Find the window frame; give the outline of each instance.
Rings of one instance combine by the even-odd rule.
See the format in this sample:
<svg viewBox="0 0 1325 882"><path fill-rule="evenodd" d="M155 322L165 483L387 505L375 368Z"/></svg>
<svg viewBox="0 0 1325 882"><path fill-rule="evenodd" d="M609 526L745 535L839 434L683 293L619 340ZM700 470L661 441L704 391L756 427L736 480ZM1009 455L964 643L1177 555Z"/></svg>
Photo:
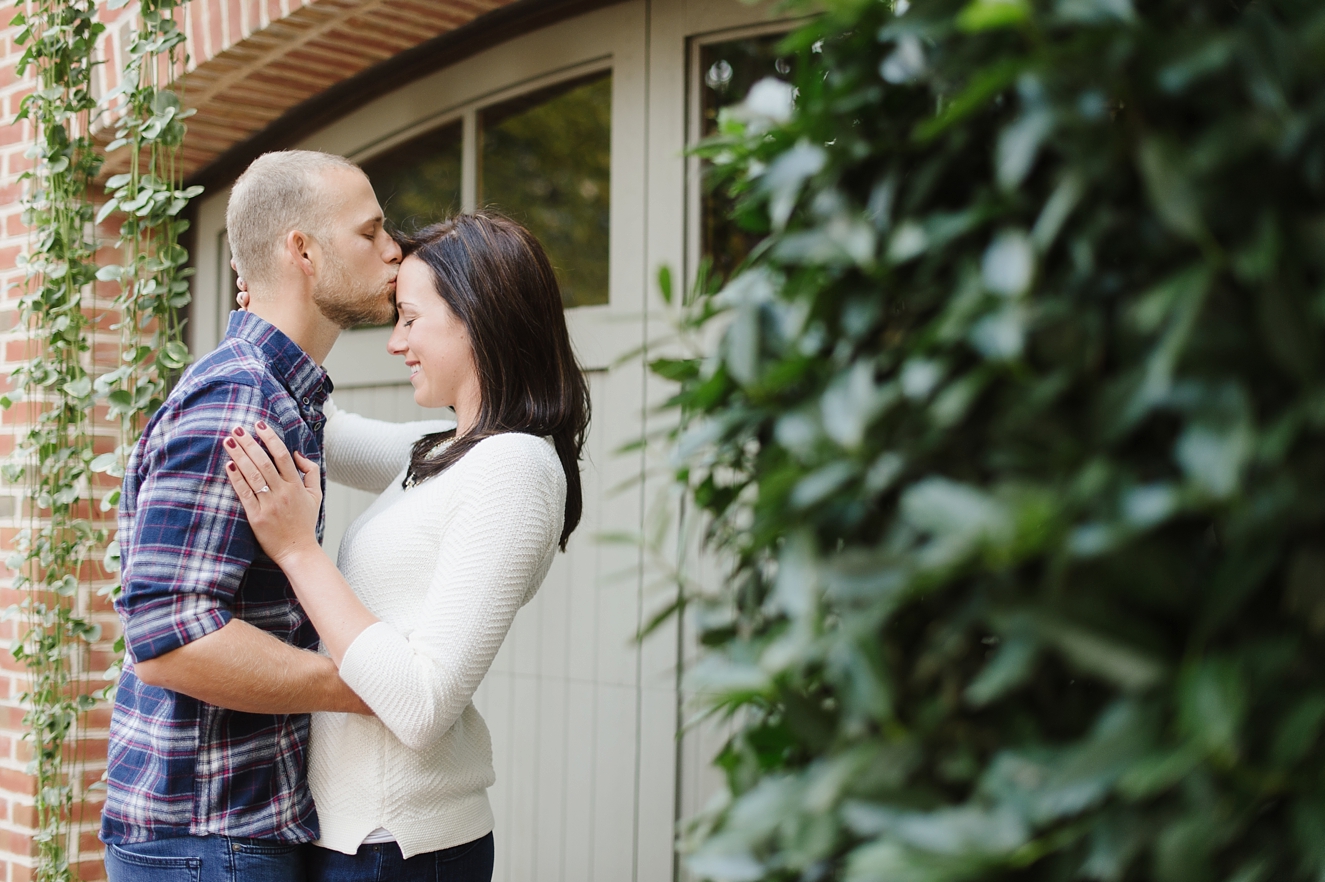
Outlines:
<svg viewBox="0 0 1325 882"><path fill-rule="evenodd" d="M688 36L686 49L686 149L693 147L703 139L704 72L701 68L702 50L711 45L737 40L777 35L785 36L812 18L802 17L726 28ZM688 271L687 280L693 279L703 259L703 202L704 196L703 163L699 156L686 155L686 264Z"/></svg>
<svg viewBox="0 0 1325 882"><path fill-rule="evenodd" d="M431 130L459 121L462 126L461 210L471 211L477 206L478 114L483 109L566 81L606 72L612 77L608 303L568 308L567 321L581 362L588 370L605 370L640 343L622 336L617 326L620 314L640 314L645 292L632 282L644 241L645 219L617 206L644 203L647 74L644 69L647 9L643 2L624 2L566 19L471 55L447 67L389 91L289 146L337 153L362 163ZM223 233L228 187L207 196L198 208L198 265L219 268L194 280L200 309L191 330L194 352L208 351L221 339L233 304L228 276L219 269L230 262ZM389 327L344 331L325 366L342 386L364 386L404 380L399 360L384 354Z"/></svg>

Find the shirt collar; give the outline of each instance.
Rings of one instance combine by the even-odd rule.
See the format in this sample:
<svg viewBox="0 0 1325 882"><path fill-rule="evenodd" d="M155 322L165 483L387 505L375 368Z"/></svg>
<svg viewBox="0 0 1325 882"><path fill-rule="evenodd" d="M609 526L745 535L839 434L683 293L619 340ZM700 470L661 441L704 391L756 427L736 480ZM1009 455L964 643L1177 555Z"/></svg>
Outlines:
<svg viewBox="0 0 1325 882"><path fill-rule="evenodd" d="M231 312L226 336L249 341L266 357L274 374L305 407L320 407L331 393L333 384L325 369L320 366L299 346L275 326L251 312L239 310Z"/></svg>

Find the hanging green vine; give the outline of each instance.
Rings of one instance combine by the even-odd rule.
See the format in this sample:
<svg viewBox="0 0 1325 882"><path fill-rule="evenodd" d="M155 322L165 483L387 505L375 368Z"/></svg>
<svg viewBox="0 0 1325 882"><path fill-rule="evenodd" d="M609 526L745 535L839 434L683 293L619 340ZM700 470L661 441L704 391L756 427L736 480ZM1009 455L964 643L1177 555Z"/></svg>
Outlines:
<svg viewBox="0 0 1325 882"><path fill-rule="evenodd" d="M25 600L15 609L26 625L12 652L29 670L26 723L34 757L29 772L36 777L35 880L71 880L70 855L77 850L68 824L79 770L76 744L81 715L95 704L81 679L83 647L99 637L99 628L79 614L78 595L90 560L109 536L92 517L93 472L119 474L149 412L158 407L171 380L189 361L176 311L189 302L187 254L178 240L188 223L179 216L200 187L183 188L179 156L187 113L167 86L184 59L184 36L171 16L183 0L139 0L138 30L128 50L120 86L99 103L92 94L92 77L97 40L105 27L96 20L96 0L20 0L11 26L19 29L15 41L25 49L16 72L31 72L37 88L23 100L18 118L31 121L33 169L25 173L24 221L31 233L26 257L27 291L18 308L29 339L27 361L12 374L14 391L0 400L6 408L22 400L29 425L3 475L26 490L25 525L8 562ZM115 120L115 138L105 151L127 150L129 170L106 181L108 199L95 220L123 213L118 242L124 264L98 268L95 262L94 187L103 159L92 138L93 123L104 110ZM113 368L94 380L90 291L96 279L122 284L113 306L119 317L119 355ZM90 424L95 398L105 399L120 428L116 452L94 457ZM111 511L120 497L117 489L102 498L101 512ZM117 565L115 542L105 552L111 569ZM111 9L126 6L130 0L111 0Z"/></svg>
<svg viewBox="0 0 1325 882"><path fill-rule="evenodd" d="M184 60L185 35L171 16L184 0L140 0L140 29L126 51L127 61L119 87L108 96L108 101L123 101L114 137L106 152L127 151L129 168L105 182L109 198L98 213L98 223L118 211L122 217L117 244L124 263L102 267L96 274L102 281L119 281L121 290L117 300L120 364L97 379L94 391L108 401L109 416L119 422L119 443L115 452L96 457L91 468L119 477L148 416L160 406L170 382L190 361L177 311L190 302L188 256L179 239L190 223L180 216L190 200L203 191L200 186L184 188L178 155L186 129L183 122L194 111L183 109L178 95L168 87ZM106 555L110 569L118 569L118 544L112 542ZM120 497L118 488L102 499L102 511L114 507ZM116 642L116 653L123 655L123 637ZM129 0L112 0L111 8L125 5ZM106 590L118 595L119 585Z"/></svg>
<svg viewBox="0 0 1325 882"><path fill-rule="evenodd" d="M26 628L13 647L13 655L28 667L25 723L34 748L30 772L36 776L36 880L70 880L68 822L73 793L64 765L65 747L76 735L80 714L93 703L77 686L75 655L83 640L96 639L98 629L78 614L78 590L86 561L105 535L93 525L88 506L93 384L89 371L89 322L83 297L95 277L94 245L89 236L93 212L89 189L102 163L91 137L91 124L97 103L91 89L93 49L104 26L95 21L95 0L34 0L19 5L16 42L24 48L17 73L33 72L37 89L24 98L18 116L31 124L35 139L28 152L34 167L22 175L26 191L23 220L32 233L26 261L28 287L18 306L29 335L28 362L14 372L15 392L25 401L29 425L5 477L26 488L26 528L21 531L9 566L16 571L13 586L27 595L18 608Z"/></svg>

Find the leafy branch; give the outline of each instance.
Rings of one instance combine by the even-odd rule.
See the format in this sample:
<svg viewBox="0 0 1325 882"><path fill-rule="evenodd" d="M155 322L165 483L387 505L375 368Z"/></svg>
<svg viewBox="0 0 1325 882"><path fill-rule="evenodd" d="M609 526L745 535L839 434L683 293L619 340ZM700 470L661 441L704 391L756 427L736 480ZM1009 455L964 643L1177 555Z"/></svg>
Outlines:
<svg viewBox="0 0 1325 882"><path fill-rule="evenodd" d="M106 546L108 532L92 512L96 472L117 475L148 414L158 406L172 377L189 362L176 311L188 302L187 254L178 241L188 222L179 215L201 188L183 188L178 156L188 112L165 86L183 58L184 37L171 16L176 0L140 0L137 30L120 86L99 103L91 89L97 42L103 31L94 0L20 0L11 24L24 51L16 72L33 74L37 88L23 100L18 118L30 122L35 138L27 153L34 166L20 177L25 186L23 220L30 232L29 248L19 261L26 269L26 292L19 302L19 314L28 336L28 358L12 375L14 391L0 401L5 408L21 403L29 425L3 474L7 481L24 486L26 524L7 563L15 573L12 586L26 596L11 612L21 616L25 628L12 653L29 671L25 723L34 746L37 881L71 881L70 856L77 843L69 825L81 757L76 748L81 715L96 704L82 682L85 645L100 638L99 628L79 612L79 596L95 554ZM120 335L116 367L95 379L90 292L97 281L119 280L122 289L114 304ZM131 170L106 182L112 198L94 215L96 181L105 160L93 137L93 124L105 112L117 114L116 137L106 150L129 150ZM124 215L118 243L125 264L97 268L95 225L117 211ZM114 454L95 456L91 422L95 400L104 399L120 428L120 443ZM118 489L103 497L99 511L109 512L119 499ZM117 552L112 542L105 559L113 568ZM113 0L111 9L126 6L129 0Z"/></svg>

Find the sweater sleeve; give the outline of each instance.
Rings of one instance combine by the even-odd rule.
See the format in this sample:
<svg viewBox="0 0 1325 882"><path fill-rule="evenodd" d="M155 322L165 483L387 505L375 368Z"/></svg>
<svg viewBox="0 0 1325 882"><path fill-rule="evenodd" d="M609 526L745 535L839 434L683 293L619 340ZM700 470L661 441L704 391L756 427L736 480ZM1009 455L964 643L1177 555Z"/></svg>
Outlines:
<svg viewBox="0 0 1325 882"><path fill-rule="evenodd" d="M386 489L408 462L413 444L425 435L455 429L455 420L433 420L396 423L372 419L339 410L329 399L324 410L327 417L324 440L328 480L363 490L379 493Z"/></svg>
<svg viewBox="0 0 1325 882"><path fill-rule="evenodd" d="M379 622L364 630L348 648L340 666L340 676L371 708L383 724L407 747L421 751L446 734L469 703L497 653L519 608L533 596L546 574L560 538L567 485L560 463L545 440L526 435L509 434L485 439L451 469L466 469L455 489L425 601L412 631Z"/></svg>

